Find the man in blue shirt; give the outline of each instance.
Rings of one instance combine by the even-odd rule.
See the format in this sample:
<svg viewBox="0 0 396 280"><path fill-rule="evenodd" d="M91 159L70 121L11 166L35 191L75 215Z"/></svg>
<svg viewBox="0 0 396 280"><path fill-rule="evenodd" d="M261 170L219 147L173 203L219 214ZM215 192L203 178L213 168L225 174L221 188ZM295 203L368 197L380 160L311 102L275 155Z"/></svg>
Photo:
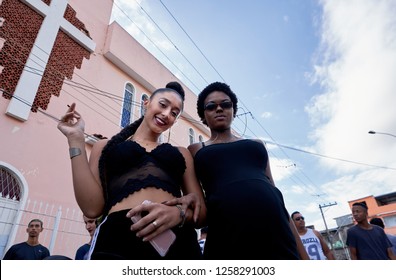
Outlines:
<svg viewBox="0 0 396 280"><path fill-rule="evenodd" d="M90 248L93 236L96 229L97 224L97 220L88 218L85 216L83 216L83 218L85 225L86 229L88 232L90 236L90 241L80 247L79 248L76 253L75 260L86 260L88 259L88 255Z"/></svg>
<svg viewBox="0 0 396 280"><path fill-rule="evenodd" d="M28 240L25 242L19 243L12 246L10 248L6 253L3 260L41 260L51 255L50 254L49 250L44 246L40 244L38 239L40 234L43 230L43 222L38 219L34 219L30 221L26 230L28 234Z"/></svg>
<svg viewBox="0 0 396 280"><path fill-rule="evenodd" d="M356 225L347 230L347 239L346 243L350 251L352 261L353 260L381 260L396 259L396 257L392 251L392 245L382 228L368 223L368 208L365 202L357 202L352 205L352 211L353 217L357 223Z"/></svg>

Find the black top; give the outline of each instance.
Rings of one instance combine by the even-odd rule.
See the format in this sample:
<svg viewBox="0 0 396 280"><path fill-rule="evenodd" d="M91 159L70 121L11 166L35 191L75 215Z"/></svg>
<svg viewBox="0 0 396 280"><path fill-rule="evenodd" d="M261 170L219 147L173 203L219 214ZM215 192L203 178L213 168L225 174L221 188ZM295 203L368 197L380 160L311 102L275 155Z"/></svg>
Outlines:
<svg viewBox="0 0 396 280"><path fill-rule="evenodd" d="M195 154L196 169L197 175L201 181L205 190L206 197L221 191L220 187L235 182L248 179L254 179L263 180L270 183L268 178L265 174L265 170L268 162L268 154L263 144L252 140L245 139L233 142L214 144L208 146L204 146Z"/></svg>
<svg viewBox="0 0 396 280"><path fill-rule="evenodd" d="M107 185L104 191L108 194L108 198L106 202L105 213L113 206L124 198L135 192L148 187L155 187L171 193L174 197L180 197L181 193L180 188L186 167L185 160L179 149L167 143L160 144L150 152L147 152L145 148L141 146L135 141L125 141L109 149L105 160Z"/></svg>
<svg viewBox="0 0 396 280"><path fill-rule="evenodd" d="M204 253L205 259L297 259L298 256L295 239L291 231L289 223L289 216L285 207L281 192L271 184L265 172L268 161L268 154L263 144L252 140L245 139L229 143L214 144L202 147L196 154L194 160L196 173L204 189L207 201L207 208L208 230Z"/></svg>

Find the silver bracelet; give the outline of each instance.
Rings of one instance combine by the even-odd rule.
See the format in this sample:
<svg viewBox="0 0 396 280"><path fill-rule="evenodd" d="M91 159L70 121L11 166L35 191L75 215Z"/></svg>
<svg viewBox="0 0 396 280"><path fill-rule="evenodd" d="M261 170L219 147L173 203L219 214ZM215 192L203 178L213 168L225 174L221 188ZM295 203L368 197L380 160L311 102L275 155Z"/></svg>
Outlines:
<svg viewBox="0 0 396 280"><path fill-rule="evenodd" d="M81 155L81 149L79 148L69 148L69 152L70 158L71 159L77 156Z"/></svg>
<svg viewBox="0 0 396 280"><path fill-rule="evenodd" d="M179 223L179 228L183 227L186 219L186 215L184 210L182 209L181 205L177 205L179 204L175 205L179 210L180 212L180 216L182 220L180 224Z"/></svg>

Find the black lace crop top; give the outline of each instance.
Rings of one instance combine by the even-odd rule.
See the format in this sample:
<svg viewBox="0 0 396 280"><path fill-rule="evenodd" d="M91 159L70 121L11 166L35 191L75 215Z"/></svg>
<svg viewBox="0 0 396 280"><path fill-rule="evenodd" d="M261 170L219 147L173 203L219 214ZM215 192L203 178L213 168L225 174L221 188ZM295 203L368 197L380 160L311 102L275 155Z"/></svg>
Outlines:
<svg viewBox="0 0 396 280"><path fill-rule="evenodd" d="M111 207L129 195L135 192L148 187L154 187L168 192L177 197L181 196L180 188L186 167L185 160L179 149L167 143L160 144L150 152L147 152L145 148L133 141L125 141L110 148L107 153L105 160L106 179L107 185L104 190L106 199L105 212L107 214Z"/></svg>

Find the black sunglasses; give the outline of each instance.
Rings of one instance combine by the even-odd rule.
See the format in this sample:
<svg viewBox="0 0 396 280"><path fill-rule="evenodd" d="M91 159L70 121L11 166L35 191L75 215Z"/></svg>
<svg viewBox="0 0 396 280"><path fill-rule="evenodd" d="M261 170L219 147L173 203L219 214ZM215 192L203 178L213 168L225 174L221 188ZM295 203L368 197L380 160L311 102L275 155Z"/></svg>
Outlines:
<svg viewBox="0 0 396 280"><path fill-rule="evenodd" d="M295 221L305 220L306 219L302 216L300 217L295 218Z"/></svg>
<svg viewBox="0 0 396 280"><path fill-rule="evenodd" d="M212 111L216 110L219 105L223 110L232 108L233 104L231 101L224 101L218 104L217 104L213 102L208 103L204 106L204 110Z"/></svg>

